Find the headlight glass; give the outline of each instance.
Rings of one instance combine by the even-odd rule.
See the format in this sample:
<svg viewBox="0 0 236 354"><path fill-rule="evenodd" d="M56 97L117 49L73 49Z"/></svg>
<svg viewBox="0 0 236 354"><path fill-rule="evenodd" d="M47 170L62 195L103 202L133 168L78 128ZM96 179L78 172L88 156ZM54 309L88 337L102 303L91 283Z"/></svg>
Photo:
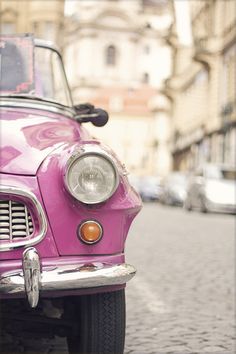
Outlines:
<svg viewBox="0 0 236 354"><path fill-rule="evenodd" d="M88 153L90 154L85 154L79 157L69 165L66 176L67 185L69 190L74 197L80 201L87 204L94 204L102 202L106 200L115 192L118 182L118 175L114 166L110 159L102 155L98 154Z"/></svg>

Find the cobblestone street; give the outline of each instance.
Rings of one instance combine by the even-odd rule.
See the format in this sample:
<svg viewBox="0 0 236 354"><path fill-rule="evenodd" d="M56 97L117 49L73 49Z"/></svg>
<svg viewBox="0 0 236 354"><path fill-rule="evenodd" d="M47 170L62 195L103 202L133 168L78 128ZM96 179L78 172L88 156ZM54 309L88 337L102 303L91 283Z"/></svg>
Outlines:
<svg viewBox="0 0 236 354"><path fill-rule="evenodd" d="M127 262L135 265L138 269L137 275L127 286L127 329L125 354L177 354L194 353L235 354L235 310L234 306L235 286L234 280L235 268L234 217L230 215L202 214L195 212L188 213L180 208L174 208L166 207L155 204L145 204L143 210L132 226L127 243ZM42 340L33 338L23 339L15 337L14 344L10 344L13 339L5 335L4 339L7 350L15 354L19 352L36 353L67 353L66 343L64 338Z"/></svg>
<svg viewBox="0 0 236 354"><path fill-rule="evenodd" d="M128 312L126 350L127 354L136 353L161 354L174 353L208 353L231 354L235 353L234 340L235 329L234 308L234 276L235 266L234 259L235 255L234 242L234 220L232 216L224 215L200 214L196 212L188 213L181 209L150 205L145 205L141 215L137 220L132 229L127 245L128 261L138 266L138 273L135 279L127 286L127 308ZM132 242L135 238L135 248Z"/></svg>

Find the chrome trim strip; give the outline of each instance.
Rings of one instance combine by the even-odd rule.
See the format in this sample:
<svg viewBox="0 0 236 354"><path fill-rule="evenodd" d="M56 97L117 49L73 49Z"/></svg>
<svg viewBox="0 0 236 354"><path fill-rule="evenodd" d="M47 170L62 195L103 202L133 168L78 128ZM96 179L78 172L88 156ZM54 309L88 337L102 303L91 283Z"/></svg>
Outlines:
<svg viewBox="0 0 236 354"><path fill-rule="evenodd" d="M10 240L12 243L12 202L10 199L9 204L9 222L10 236Z"/></svg>
<svg viewBox="0 0 236 354"><path fill-rule="evenodd" d="M81 265L77 264L46 267L42 269L41 276L39 279L39 291L42 292L58 291L71 290L75 290L108 286L119 285L125 284L128 281L135 275L136 269L131 265L125 263L114 265L109 265L101 263L90 263ZM22 270L17 270L12 272L3 273L0 278L0 294L9 295L14 294L25 295L25 280Z"/></svg>
<svg viewBox="0 0 236 354"><path fill-rule="evenodd" d="M7 195L13 195L28 198L33 204L37 212L37 216L39 221L39 232L36 236L32 236L32 238L31 239L13 242L4 242L0 243L0 252L13 250L17 248L24 247L24 248L35 245L36 244L40 242L45 237L47 229L47 223L46 219L45 214L41 205L34 193L15 187L11 186L5 186L1 185L0 188L0 193Z"/></svg>
<svg viewBox="0 0 236 354"><path fill-rule="evenodd" d="M114 194L118 187L120 181L119 174L117 166L117 163L111 154L110 154L105 150L98 145L94 144L84 144L69 158L66 164L66 168L64 177L64 181L66 188L71 195L76 199L80 201L81 203L89 205L95 205L106 201L107 200ZM85 156L92 156L90 155L95 155L100 156L107 160L112 166L114 170L115 174L115 183L112 191L111 192L105 199L99 200L95 202L88 202L80 200L76 197L76 195L70 187L68 180L69 176L69 172L71 167L76 160Z"/></svg>
<svg viewBox="0 0 236 354"><path fill-rule="evenodd" d="M63 114L71 118L75 117L75 112L73 108L60 106L53 102L40 101L34 100L28 100L25 98L1 97L0 95L0 106L4 107L13 108L25 108L41 110L45 110L54 113Z"/></svg>
<svg viewBox="0 0 236 354"><path fill-rule="evenodd" d="M29 227L28 212L28 208L26 206L25 204L24 209L26 224L26 231L27 235L31 234L29 232Z"/></svg>

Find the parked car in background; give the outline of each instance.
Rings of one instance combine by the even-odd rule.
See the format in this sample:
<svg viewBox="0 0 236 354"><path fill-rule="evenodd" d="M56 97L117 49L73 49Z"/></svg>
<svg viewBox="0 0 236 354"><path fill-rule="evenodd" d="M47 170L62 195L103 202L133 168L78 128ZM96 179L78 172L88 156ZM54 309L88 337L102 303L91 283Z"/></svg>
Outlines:
<svg viewBox="0 0 236 354"><path fill-rule="evenodd" d="M140 193L141 177L141 176L134 174L129 174L128 177L129 182L133 188L134 188L136 192Z"/></svg>
<svg viewBox="0 0 236 354"><path fill-rule="evenodd" d="M183 206L186 196L187 181L187 177L186 173L178 172L174 172L170 174L162 181L162 188L161 201L163 204L170 205L176 205Z"/></svg>
<svg viewBox="0 0 236 354"><path fill-rule="evenodd" d="M1 155L0 174L0 269L1 325L8 324L10 334L21 331L30 334L35 324L41 326L40 333L62 335L67 337L69 352L80 354L122 354L124 349L125 329L125 285L136 273L134 266L126 263L124 249L130 224L141 209L141 199L130 185L125 168L113 151L91 136L82 123L91 122L97 126L102 126L109 120L106 112L89 104L75 106L72 101L60 54L56 48L47 42L35 40L30 34L20 36L0 36L1 77L0 86L1 132L0 149Z"/></svg>
<svg viewBox="0 0 236 354"><path fill-rule="evenodd" d="M207 213L208 211L217 212L236 213L236 168L224 165L211 164L207 164L204 166L196 170L194 174L189 180L186 199L184 205L187 210L197 209Z"/></svg>
<svg viewBox="0 0 236 354"><path fill-rule="evenodd" d="M145 176L141 178L139 185L139 192L141 197L144 202L153 201L158 201L160 198L162 191L161 182L161 178L156 176Z"/></svg>

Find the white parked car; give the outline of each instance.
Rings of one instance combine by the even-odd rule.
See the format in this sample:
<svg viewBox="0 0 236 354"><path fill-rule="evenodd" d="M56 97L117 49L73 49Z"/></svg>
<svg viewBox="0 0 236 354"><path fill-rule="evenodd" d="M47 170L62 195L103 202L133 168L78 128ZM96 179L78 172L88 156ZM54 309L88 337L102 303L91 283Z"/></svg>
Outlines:
<svg viewBox="0 0 236 354"><path fill-rule="evenodd" d="M186 197L187 177L186 173L185 173L177 171L171 173L163 180L162 187L163 187L162 194L160 199L163 204L177 206L183 206Z"/></svg>
<svg viewBox="0 0 236 354"><path fill-rule="evenodd" d="M190 177L188 186L186 199L184 205L187 210L198 209L204 212L212 211L217 212L236 213L236 168L223 165L207 164L201 168L197 169L192 177Z"/></svg>

